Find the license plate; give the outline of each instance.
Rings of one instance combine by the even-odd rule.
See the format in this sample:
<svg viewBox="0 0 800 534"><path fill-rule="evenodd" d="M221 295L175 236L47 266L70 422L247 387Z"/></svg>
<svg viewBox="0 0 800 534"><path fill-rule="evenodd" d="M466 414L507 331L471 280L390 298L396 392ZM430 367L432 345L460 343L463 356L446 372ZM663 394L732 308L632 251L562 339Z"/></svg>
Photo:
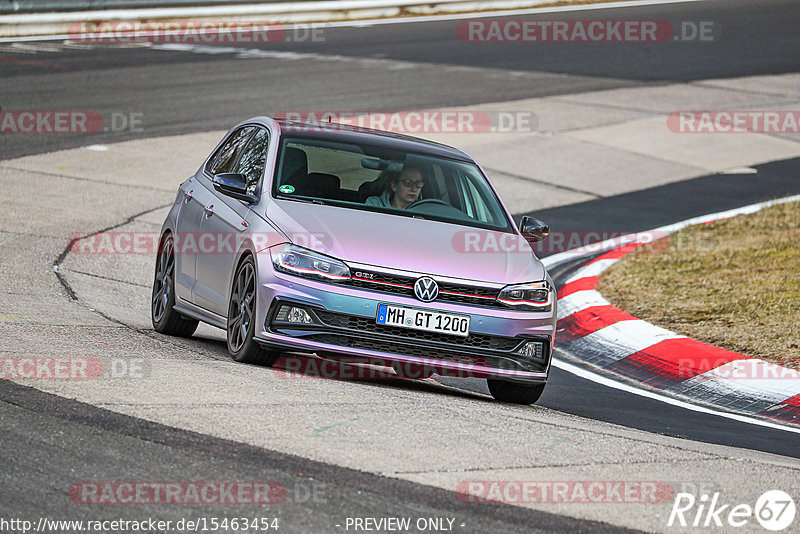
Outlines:
<svg viewBox="0 0 800 534"><path fill-rule="evenodd" d="M460 336L465 337L469 334L470 316L445 313L427 310L384 304L378 304L377 323L379 324Z"/></svg>

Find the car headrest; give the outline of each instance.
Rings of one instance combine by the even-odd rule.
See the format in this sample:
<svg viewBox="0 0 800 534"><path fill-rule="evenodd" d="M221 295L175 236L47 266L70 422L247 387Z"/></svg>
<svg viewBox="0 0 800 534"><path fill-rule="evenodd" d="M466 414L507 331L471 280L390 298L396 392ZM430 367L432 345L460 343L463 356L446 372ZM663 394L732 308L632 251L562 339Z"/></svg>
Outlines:
<svg viewBox="0 0 800 534"><path fill-rule="evenodd" d="M374 191L375 189L375 183L377 180L369 182L365 182L360 185L358 189L358 193L360 201L363 202L369 197L378 194Z"/></svg>
<svg viewBox="0 0 800 534"><path fill-rule="evenodd" d="M284 157L281 183L291 183L304 177L308 170L308 162L306 153L301 149L293 147L286 147Z"/></svg>
<svg viewBox="0 0 800 534"><path fill-rule="evenodd" d="M323 173L311 173L298 185L299 193L308 196L314 196L323 198L338 199L340 190L340 178L334 175Z"/></svg>
<svg viewBox="0 0 800 534"><path fill-rule="evenodd" d="M393 178L398 177L399 173L391 173L387 171L383 171L378 177L371 181L362 183L357 190L362 202L371 196L380 196L385 190L389 188L389 184Z"/></svg>

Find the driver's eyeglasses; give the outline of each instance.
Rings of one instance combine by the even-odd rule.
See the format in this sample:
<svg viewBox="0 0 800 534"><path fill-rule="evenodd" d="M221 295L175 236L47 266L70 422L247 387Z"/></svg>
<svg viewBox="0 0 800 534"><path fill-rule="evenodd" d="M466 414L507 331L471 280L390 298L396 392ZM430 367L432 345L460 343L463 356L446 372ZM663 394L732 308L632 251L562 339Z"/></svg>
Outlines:
<svg viewBox="0 0 800 534"><path fill-rule="evenodd" d="M421 188L423 187L425 183L423 180L419 180L415 181L410 179L403 179L398 182L410 189L413 188L418 189L416 188Z"/></svg>

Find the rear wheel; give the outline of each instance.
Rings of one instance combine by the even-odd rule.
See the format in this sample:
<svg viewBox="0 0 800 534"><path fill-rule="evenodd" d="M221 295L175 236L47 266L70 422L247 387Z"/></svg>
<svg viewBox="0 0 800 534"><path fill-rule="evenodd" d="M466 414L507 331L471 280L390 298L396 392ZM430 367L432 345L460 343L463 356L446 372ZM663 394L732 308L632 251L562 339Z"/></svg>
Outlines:
<svg viewBox="0 0 800 534"><path fill-rule="evenodd" d="M233 284L229 303L227 325L227 346L232 358L237 362L269 366L273 365L280 355L279 351L265 350L253 339L255 328L255 312L257 308L256 275L255 264L251 256L247 256L241 263L237 269Z"/></svg>
<svg viewBox="0 0 800 534"><path fill-rule="evenodd" d="M545 388L545 384L525 384L489 378L488 377L487 382L491 395L498 401L516 404L527 405L533 404L539 400Z"/></svg>
<svg viewBox="0 0 800 534"><path fill-rule="evenodd" d="M182 337L189 337L194 333L198 325L198 320L186 318L174 309L175 302L174 287L174 270L175 266L174 247L174 240L169 234L161 243L157 257L151 302L151 318L154 329L159 333Z"/></svg>

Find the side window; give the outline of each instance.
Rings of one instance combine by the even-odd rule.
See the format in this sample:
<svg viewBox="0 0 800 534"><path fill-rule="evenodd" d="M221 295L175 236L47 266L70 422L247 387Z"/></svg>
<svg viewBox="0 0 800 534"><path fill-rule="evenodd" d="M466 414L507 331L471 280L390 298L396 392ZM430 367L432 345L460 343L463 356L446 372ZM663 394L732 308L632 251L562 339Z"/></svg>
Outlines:
<svg viewBox="0 0 800 534"><path fill-rule="evenodd" d="M253 194L256 192L261 177L263 173L266 161L269 136L266 129L259 129L244 152L234 172L244 174L247 178L247 192Z"/></svg>
<svg viewBox="0 0 800 534"><path fill-rule="evenodd" d="M239 155L255 129L252 125L235 131L217 152L211 160L207 171L213 175L232 172L233 167L236 162Z"/></svg>

